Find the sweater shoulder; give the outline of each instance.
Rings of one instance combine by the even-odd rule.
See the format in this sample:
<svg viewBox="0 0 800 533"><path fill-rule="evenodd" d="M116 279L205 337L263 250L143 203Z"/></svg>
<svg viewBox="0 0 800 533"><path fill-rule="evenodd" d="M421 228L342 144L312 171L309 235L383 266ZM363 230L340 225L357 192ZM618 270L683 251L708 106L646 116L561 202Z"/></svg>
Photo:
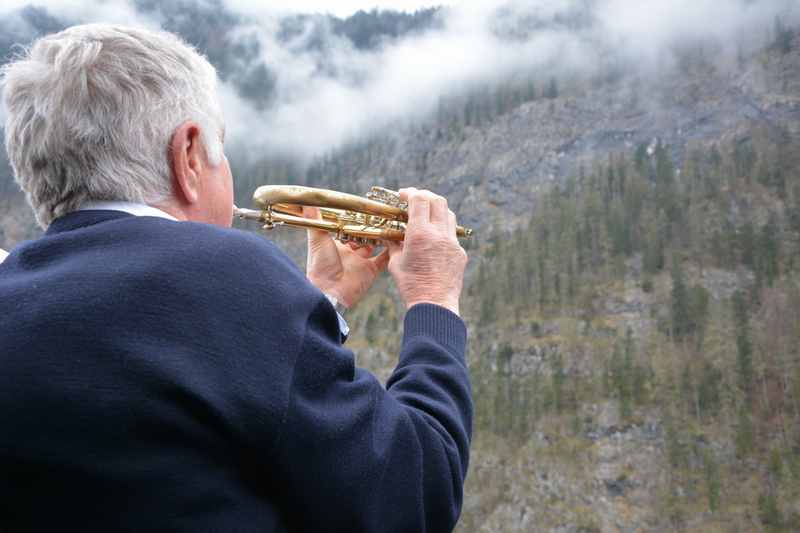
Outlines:
<svg viewBox="0 0 800 533"><path fill-rule="evenodd" d="M246 296L267 295L272 298L287 299L293 297L312 298L314 289L307 281L305 275L291 259L272 242L255 233L194 222L175 222L163 219L139 217L134 220L120 221L120 230L126 233L128 238L122 238L120 242L129 243L134 253L143 255L135 259L151 271L153 275L176 284L183 283L196 284L195 289L216 293L223 291L232 291L242 297Z"/></svg>
<svg viewBox="0 0 800 533"><path fill-rule="evenodd" d="M168 224L171 231L167 238L180 240L183 245L179 250L191 255L196 252L205 255L206 252L211 253L239 254L295 264L276 245L267 239L255 233L232 228L224 228L212 225L192 222L181 222L177 224ZM195 243L199 246L191 246Z"/></svg>
<svg viewBox="0 0 800 533"><path fill-rule="evenodd" d="M295 263L272 242L255 233L231 228L224 228L208 224L189 222L175 222L158 220L159 227L155 233L157 237L166 247L172 260L186 264L199 263L209 270L209 274L224 272L230 270L248 272L264 272L269 271L277 273L304 276Z"/></svg>

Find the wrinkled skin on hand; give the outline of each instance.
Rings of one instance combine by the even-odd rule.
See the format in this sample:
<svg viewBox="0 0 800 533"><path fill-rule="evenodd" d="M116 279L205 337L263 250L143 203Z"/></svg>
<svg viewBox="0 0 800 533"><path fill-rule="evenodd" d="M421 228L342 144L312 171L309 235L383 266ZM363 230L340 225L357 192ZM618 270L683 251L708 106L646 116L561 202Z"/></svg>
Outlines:
<svg viewBox="0 0 800 533"><path fill-rule="evenodd" d="M346 307L351 307L360 301L372 285L380 273L385 270L389 260L389 251L385 249L375 256L373 247L358 247L352 243L346 244L336 241L327 231L308 229L307 276L312 283L323 292L334 297ZM315 207L303 207L303 214L306 218L321 219L319 209Z"/></svg>
<svg viewBox="0 0 800 533"><path fill-rule="evenodd" d="M408 203L409 218L405 234L405 240L401 243L386 241L384 250L375 256L373 247L359 248L352 244L343 244L333 239L326 231L308 229L308 247L307 276L320 290L335 297L347 307L355 305L366 293L380 273L388 267L407 308L419 303L430 303L442 306L459 315L459 303L467 257L456 236L456 216L448 209L447 200L426 190L408 188L400 190L401 199ZM308 218L320 219L319 208L303 207L303 214Z"/></svg>
<svg viewBox="0 0 800 533"><path fill-rule="evenodd" d="M448 209L447 200L428 191L408 188L400 190L401 199L408 202L409 221L406 228L405 239L402 243L386 243L390 253L388 268L396 283L399 292L408 308L418 303L431 303L445 307L459 315L459 303L467 257L456 236L456 218L454 213Z"/></svg>

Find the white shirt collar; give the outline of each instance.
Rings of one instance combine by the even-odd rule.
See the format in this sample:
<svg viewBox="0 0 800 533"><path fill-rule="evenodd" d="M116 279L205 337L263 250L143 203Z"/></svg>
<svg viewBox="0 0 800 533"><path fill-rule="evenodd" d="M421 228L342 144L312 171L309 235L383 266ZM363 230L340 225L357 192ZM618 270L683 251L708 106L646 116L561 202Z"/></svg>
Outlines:
<svg viewBox="0 0 800 533"><path fill-rule="evenodd" d="M2 249L0 249L0 263L1 263L5 260L9 253Z"/></svg>
<svg viewBox="0 0 800 533"><path fill-rule="evenodd" d="M123 201L91 201L83 204L78 211L97 210L103 210L122 211L137 216L147 216L158 217L176 221L178 220L171 215L157 208L145 204Z"/></svg>

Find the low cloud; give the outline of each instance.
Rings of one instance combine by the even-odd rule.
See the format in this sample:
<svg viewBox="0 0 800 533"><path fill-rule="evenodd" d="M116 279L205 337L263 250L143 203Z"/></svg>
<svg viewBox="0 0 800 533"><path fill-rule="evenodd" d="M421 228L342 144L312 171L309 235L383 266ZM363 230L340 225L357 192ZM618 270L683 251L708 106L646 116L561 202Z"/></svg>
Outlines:
<svg viewBox="0 0 800 533"><path fill-rule="evenodd" d="M206 14L224 7L231 16L222 39L227 45L247 42L257 56L233 68L220 87L230 140L255 158L272 155L290 156L305 160L406 121L421 119L435 110L441 98L491 85L514 76L536 76L540 81L563 72L592 72L614 62L656 72L663 69L674 49L692 42L716 41L723 50L764 45L777 16L788 26L800 21L800 7L795 0L598 0L471 0L440 9L438 24L381 41L377 46L361 47L333 28L334 19L322 16L295 17L291 32L286 32L286 14L248 0L196 0ZM154 28L171 24L158 8L143 12L136 3L120 0L91 3L85 0L56 0L48 3L47 12L70 23L99 21L132 24ZM206 51L213 60L217 26L209 25ZM13 0L0 6L0 14L18 10L25 3ZM247 73L247 84L237 74L236 67Z"/></svg>
<svg viewBox="0 0 800 533"><path fill-rule="evenodd" d="M689 42L715 40L730 48L764 42L776 16L796 23L799 9L795 0L728 1L708 0L579 0L568 2L550 0L500 2L483 0L460 4L443 10L441 28L387 42L376 50L357 50L344 38L331 34L321 21L309 19L305 31L288 43L277 38L278 23L267 13L255 11L248 14L254 22L249 29L257 35L261 45L262 59L276 75L275 95L270 109L258 112L236 99L236 91L227 90L225 99L232 130L239 140L266 151L304 155L320 154L401 121L422 117L435 109L439 98L521 73L536 73L544 79L561 70L591 70L615 55L628 64L661 69L672 48ZM305 46L309 39L324 40L323 51ZM318 68L322 60L330 70ZM580 23L570 24L575 16Z"/></svg>
<svg viewBox="0 0 800 533"><path fill-rule="evenodd" d="M156 29L160 27L160 22L151 16L145 16L138 10L133 2L122 0L104 0L97 2L93 2L85 0L46 0L46 2L32 2L28 0L3 0L0 10L0 16L8 16L17 13L29 6L45 10L51 15L68 23L104 22L108 23L132 25Z"/></svg>

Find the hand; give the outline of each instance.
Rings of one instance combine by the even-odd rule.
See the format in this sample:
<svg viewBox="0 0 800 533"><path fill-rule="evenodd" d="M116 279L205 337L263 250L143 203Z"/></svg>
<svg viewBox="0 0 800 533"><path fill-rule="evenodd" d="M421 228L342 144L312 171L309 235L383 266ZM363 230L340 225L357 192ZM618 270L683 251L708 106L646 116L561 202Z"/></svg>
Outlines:
<svg viewBox="0 0 800 533"><path fill-rule="evenodd" d="M308 229L307 276L312 283L323 292L334 297L347 308L356 304L370 288L377 277L386 267L389 260L388 249L373 257L373 247L358 247L352 243L346 244L336 241L327 231ZM303 214L306 218L321 219L320 210L316 207L303 207Z"/></svg>
<svg viewBox="0 0 800 533"><path fill-rule="evenodd" d="M408 222L403 243L386 242L390 255L388 268L396 283L399 292L408 308L418 303L433 303L447 308L459 315L459 301L467 259L466 253L459 243L456 234L456 216L448 208L446 199L428 191L409 188L399 190L401 198L408 203Z"/></svg>

